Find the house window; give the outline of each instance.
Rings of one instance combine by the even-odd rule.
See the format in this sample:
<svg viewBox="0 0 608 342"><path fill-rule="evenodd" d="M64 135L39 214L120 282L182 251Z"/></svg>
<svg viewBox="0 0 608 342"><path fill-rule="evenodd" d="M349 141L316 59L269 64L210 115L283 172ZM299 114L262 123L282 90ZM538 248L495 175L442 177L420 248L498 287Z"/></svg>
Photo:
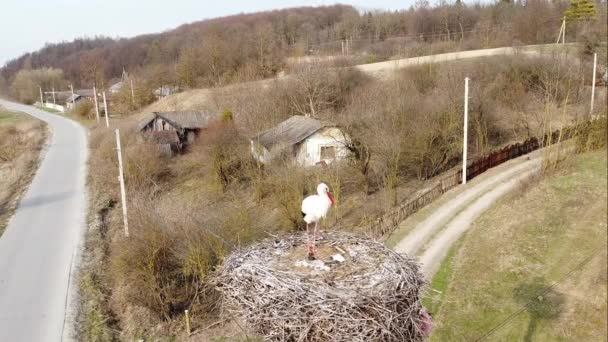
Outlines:
<svg viewBox="0 0 608 342"><path fill-rule="evenodd" d="M331 160L335 159L336 155L336 147L334 146L321 146L320 149L320 159L323 160Z"/></svg>

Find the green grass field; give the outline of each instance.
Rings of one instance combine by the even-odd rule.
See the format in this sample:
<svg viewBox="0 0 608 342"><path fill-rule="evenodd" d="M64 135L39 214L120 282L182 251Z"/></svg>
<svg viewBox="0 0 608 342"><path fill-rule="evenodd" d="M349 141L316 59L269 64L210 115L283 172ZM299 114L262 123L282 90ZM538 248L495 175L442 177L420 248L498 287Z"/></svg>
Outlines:
<svg viewBox="0 0 608 342"><path fill-rule="evenodd" d="M562 168L524 187L518 192L504 199L480 218L447 259L430 286L439 292L430 291L426 303L434 313L437 327L432 336L432 341L475 341L489 333L487 341L606 341L606 305L607 173L606 150L575 156L564 162Z"/></svg>
<svg viewBox="0 0 608 342"><path fill-rule="evenodd" d="M1 107L0 108L0 126L10 126L15 124L20 121L26 120L31 117L22 114L16 113L7 111L7 110Z"/></svg>

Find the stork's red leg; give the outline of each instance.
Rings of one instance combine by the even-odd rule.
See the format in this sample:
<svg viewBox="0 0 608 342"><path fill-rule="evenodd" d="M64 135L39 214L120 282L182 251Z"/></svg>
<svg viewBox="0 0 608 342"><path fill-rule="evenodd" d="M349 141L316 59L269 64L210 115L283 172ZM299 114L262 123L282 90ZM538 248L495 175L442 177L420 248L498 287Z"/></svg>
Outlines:
<svg viewBox="0 0 608 342"><path fill-rule="evenodd" d="M309 229L309 225L307 222L306 227L307 245L308 252L309 256L314 255L313 249L311 244L310 237Z"/></svg>
<svg viewBox="0 0 608 342"><path fill-rule="evenodd" d="M313 254L317 253L316 252L316 244L318 228L318 222L315 222L314 232L313 237Z"/></svg>

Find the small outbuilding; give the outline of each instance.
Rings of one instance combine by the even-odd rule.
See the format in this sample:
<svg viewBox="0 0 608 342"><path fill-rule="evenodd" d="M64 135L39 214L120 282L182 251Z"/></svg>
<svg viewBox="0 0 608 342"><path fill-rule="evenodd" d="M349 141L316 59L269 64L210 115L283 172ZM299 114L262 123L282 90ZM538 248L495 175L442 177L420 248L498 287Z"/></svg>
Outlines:
<svg viewBox="0 0 608 342"><path fill-rule="evenodd" d="M110 86L108 90L110 94L116 94L120 92L123 88L125 84L125 82L124 81L120 81Z"/></svg>
<svg viewBox="0 0 608 342"><path fill-rule="evenodd" d="M84 99L83 98L81 95L75 94L74 95L70 95L70 96L66 101L67 108L71 110L72 109L80 102Z"/></svg>
<svg viewBox="0 0 608 342"><path fill-rule="evenodd" d="M70 91L69 96L66 101L67 108L69 109L73 109L75 105L79 105L77 104L84 101L88 101L93 102L94 100L94 93L93 89L82 89L74 91L73 96Z"/></svg>
<svg viewBox="0 0 608 342"><path fill-rule="evenodd" d="M192 143L202 130L206 129L210 123L218 119L218 115L213 113L205 112L184 111L182 112L174 111L176 112L154 112L145 116L140 122L137 128L142 133L152 135L152 140L160 144L170 144L172 151L176 149L181 150L183 146Z"/></svg>
<svg viewBox="0 0 608 342"><path fill-rule="evenodd" d="M323 163L328 164L346 158L350 152L346 148L349 138L342 130L332 123L308 117L296 115L257 135L251 139L251 147L252 153L256 159L263 163L267 163L278 156L283 156L293 159L299 166L311 166Z"/></svg>

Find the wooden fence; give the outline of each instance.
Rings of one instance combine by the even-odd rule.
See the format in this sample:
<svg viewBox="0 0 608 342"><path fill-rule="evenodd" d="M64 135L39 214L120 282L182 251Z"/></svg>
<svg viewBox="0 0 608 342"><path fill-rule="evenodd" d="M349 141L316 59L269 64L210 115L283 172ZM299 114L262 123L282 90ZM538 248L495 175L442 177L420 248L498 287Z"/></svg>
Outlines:
<svg viewBox="0 0 608 342"><path fill-rule="evenodd" d="M439 197L444 193L460 184L462 180L462 168L449 174L441 179L431 187L418 194L413 198L393 209L369 224L366 228L366 231L371 232L375 238L382 238L393 232L399 225L402 221ZM594 122L589 121L582 124L566 127L561 130L557 130L540 138L533 137L528 139L521 143L516 143L505 147L497 151L492 152L487 155L477 159L467 166L467 180L470 180L486 171L507 161L529 153L538 149L543 146L548 146L555 142L569 139L575 136L576 132L585 129Z"/></svg>

